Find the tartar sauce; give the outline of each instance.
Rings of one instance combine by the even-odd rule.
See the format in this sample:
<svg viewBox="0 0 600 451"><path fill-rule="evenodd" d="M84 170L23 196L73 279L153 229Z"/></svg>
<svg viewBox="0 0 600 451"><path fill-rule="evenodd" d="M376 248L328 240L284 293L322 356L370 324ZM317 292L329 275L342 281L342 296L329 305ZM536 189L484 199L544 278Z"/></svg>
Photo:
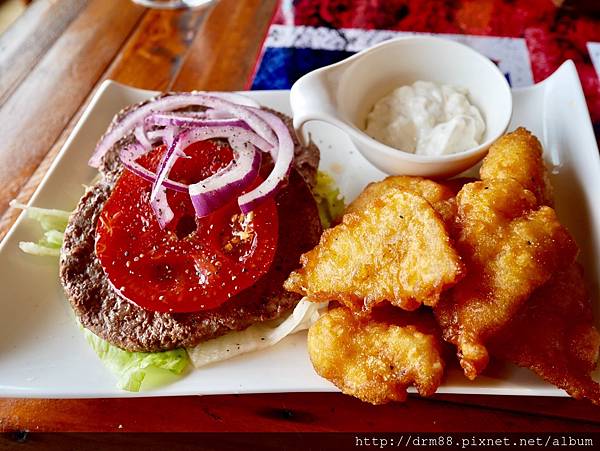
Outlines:
<svg viewBox="0 0 600 451"><path fill-rule="evenodd" d="M401 86L376 102L367 119L366 133L378 141L403 151L424 155L439 155L456 153L480 144L485 128L485 123L479 110L469 102L467 89L425 81L417 81L411 86Z"/></svg>

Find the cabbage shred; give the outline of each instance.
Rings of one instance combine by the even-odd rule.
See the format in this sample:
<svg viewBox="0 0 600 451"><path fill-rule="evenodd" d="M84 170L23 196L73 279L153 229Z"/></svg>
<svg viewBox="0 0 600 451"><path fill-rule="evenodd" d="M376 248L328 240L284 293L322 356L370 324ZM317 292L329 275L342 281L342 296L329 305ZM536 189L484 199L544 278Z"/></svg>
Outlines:
<svg viewBox="0 0 600 451"><path fill-rule="evenodd" d="M317 182L313 191L313 195L317 204L320 218L323 228L328 228L340 219L344 211L345 207L344 199L335 183L335 180L327 173L322 171L318 171L317 176Z"/></svg>
<svg viewBox="0 0 600 451"><path fill-rule="evenodd" d="M10 204L12 207L25 210L28 218L38 221L43 229L43 237L36 242L20 242L19 246L22 251L29 254L39 256L59 256L62 244L64 232L67 225L70 214L68 211L53 209L47 209L34 207L30 207L12 200Z"/></svg>

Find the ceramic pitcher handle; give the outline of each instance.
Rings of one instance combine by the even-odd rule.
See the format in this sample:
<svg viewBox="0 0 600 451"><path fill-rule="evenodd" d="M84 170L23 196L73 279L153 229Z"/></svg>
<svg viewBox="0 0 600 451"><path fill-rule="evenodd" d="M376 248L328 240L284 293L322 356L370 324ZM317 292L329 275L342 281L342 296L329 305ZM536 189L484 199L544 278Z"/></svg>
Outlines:
<svg viewBox="0 0 600 451"><path fill-rule="evenodd" d="M310 138L305 128L306 123L313 120L323 121L339 127L344 124L339 118L339 112L337 102L337 89L340 76L343 68L336 65L314 71L300 78L292 87L290 94L290 99L293 115L293 126L300 141L303 146L307 146L310 142Z"/></svg>

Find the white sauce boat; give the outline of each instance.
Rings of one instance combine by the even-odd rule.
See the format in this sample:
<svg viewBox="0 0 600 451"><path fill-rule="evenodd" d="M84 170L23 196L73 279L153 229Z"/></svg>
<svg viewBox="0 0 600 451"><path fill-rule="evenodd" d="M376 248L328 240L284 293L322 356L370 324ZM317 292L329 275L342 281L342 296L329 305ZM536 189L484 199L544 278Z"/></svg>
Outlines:
<svg viewBox="0 0 600 451"><path fill-rule="evenodd" d="M466 170L481 160L491 145L506 132L512 113L512 95L506 78L494 63L468 46L449 40L427 36L413 36L389 40L354 55L338 63L315 70L299 79L292 87L290 96L295 128L300 139L306 144L310 139L304 125L311 120L325 121L343 130L366 159L379 169L389 174L434 177L450 177ZM366 118L375 102L399 86L411 84L418 80L423 80L463 87L468 90L470 101L479 108L486 123L486 130L480 145L458 153L438 156L418 155L400 151L375 140L364 132Z"/></svg>

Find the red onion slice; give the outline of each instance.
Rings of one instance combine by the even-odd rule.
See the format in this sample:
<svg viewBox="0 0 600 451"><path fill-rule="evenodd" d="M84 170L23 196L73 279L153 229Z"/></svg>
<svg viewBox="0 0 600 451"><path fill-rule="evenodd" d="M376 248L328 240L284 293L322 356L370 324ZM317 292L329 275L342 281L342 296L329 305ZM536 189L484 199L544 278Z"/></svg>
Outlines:
<svg viewBox="0 0 600 451"><path fill-rule="evenodd" d="M174 127L166 128L163 139L167 147L166 151L161 158L158 166L156 179L153 183L149 202L157 217L161 229L165 227L170 221L174 215L168 204L165 188L163 184L168 177L170 170L178 157L183 155L183 152L177 152L177 142L178 138L176 135L180 129ZM164 195L160 194L164 191Z"/></svg>
<svg viewBox="0 0 600 451"><path fill-rule="evenodd" d="M239 119L231 118L222 119L220 118L195 117L190 115L185 115L161 113L154 113L145 119L146 124L161 126L181 126L210 127L231 125L241 127L248 128L245 122Z"/></svg>
<svg viewBox="0 0 600 451"><path fill-rule="evenodd" d="M230 144L234 153L234 159L227 167L207 178L195 184L190 185L189 192L197 217L206 217L223 206L236 196L255 180L259 173L261 161L261 153L257 151L253 145L246 143L240 143L238 139L233 139Z"/></svg>
<svg viewBox="0 0 600 451"><path fill-rule="evenodd" d="M196 142L219 138L226 138L231 143L238 140L249 143L257 147L266 146L273 148L261 138L255 134L243 128L235 126L223 126L219 127L208 127L194 128L184 131L176 138L163 157L157 170L157 177L154 183L150 199L155 200L158 189L168 177L170 170L177 158L184 156L184 149Z"/></svg>
<svg viewBox="0 0 600 451"><path fill-rule="evenodd" d="M233 118L230 113L227 113L227 112L214 109L209 109L205 111L206 118L219 119L231 119Z"/></svg>
<svg viewBox="0 0 600 451"><path fill-rule="evenodd" d="M166 146L169 148L173 146L175 142L175 140L181 130L177 127L169 127L164 130L165 132L163 136L163 140Z"/></svg>
<svg viewBox="0 0 600 451"><path fill-rule="evenodd" d="M154 212L158 222L161 229L164 229L171 221L174 217L174 213L170 207L168 202L167 195L167 190L164 186L160 186L157 192L155 199L150 199L150 205Z"/></svg>
<svg viewBox="0 0 600 451"><path fill-rule="evenodd" d="M153 145L160 141L168 147L171 145L175 135L177 134L179 129L174 127L170 127L166 128L159 129L147 131L146 135Z"/></svg>
<svg viewBox="0 0 600 451"><path fill-rule="evenodd" d="M274 194L288 174L294 157L294 145L287 126L279 117L261 109L257 103L238 94L226 93L195 93L177 94L156 99L126 114L100 141L90 161L90 165L98 166L106 152L131 132L139 143L122 148L119 155L125 167L137 175L152 183L150 202L162 229L175 217L167 201L167 189L188 193L198 217L207 216L237 196L255 180L260 170L261 156L257 149L270 153L274 163L273 169L266 179L256 188L238 197L238 203L242 213L247 213L266 198ZM184 150L195 142L221 138L228 140L234 154L233 160L224 168L206 179L189 186L169 179L169 174L177 159L186 156ZM167 147L155 173L141 166L136 160L150 151L155 141L162 141ZM200 106L206 109L199 112L175 111L189 106ZM146 126L164 128L146 130Z"/></svg>
<svg viewBox="0 0 600 451"><path fill-rule="evenodd" d="M170 207L168 200L166 187L164 185L166 178L165 176L161 181L158 176L153 183L152 190L149 203L154 212L161 229L164 229L174 217L174 213ZM171 127L167 129L166 128L163 136L163 140L167 147L167 150L159 162L159 166L167 164L168 152L175 148L177 143L177 139L176 135L180 129L173 127Z"/></svg>
<svg viewBox="0 0 600 451"><path fill-rule="evenodd" d="M241 139L251 143L259 149L265 152L271 152L274 146L262 138L252 131L244 121L237 119L198 119L188 116L169 115L162 113L154 113L145 120L150 124L166 127L156 131L147 132L149 137L164 136L174 125L179 125L190 128L209 128L223 130L227 127L234 127L236 136L237 134ZM227 138L230 134L225 134L219 137Z"/></svg>
<svg viewBox="0 0 600 451"><path fill-rule="evenodd" d="M217 110L210 108L208 108L202 111L166 111L159 113L165 116L181 116L200 119L237 119L229 113L223 111Z"/></svg>
<svg viewBox="0 0 600 451"><path fill-rule="evenodd" d="M253 99L243 95L233 92L215 92L210 94L236 104L249 107L260 109L260 104Z"/></svg>
<svg viewBox="0 0 600 451"><path fill-rule="evenodd" d="M138 158L146 153L144 149L138 143L124 148L120 152L119 157L123 165L134 174L152 183L154 183L156 179L156 175L136 162L137 158ZM188 185L168 179L166 179L162 182L164 187L175 191L188 193Z"/></svg>
<svg viewBox="0 0 600 451"><path fill-rule="evenodd" d="M230 102L219 97L219 93L191 93L187 94L177 94L156 99L126 114L120 121L113 125L112 130L102 137L89 161L89 165L93 167L99 167L102 158L118 141L129 133L134 127L143 122L146 116L154 112L165 111L171 111L193 105L216 109L230 114L234 117L242 120L262 138L271 144L275 144L277 139L273 131L265 121L250 108Z"/></svg>
<svg viewBox="0 0 600 451"><path fill-rule="evenodd" d="M168 147L159 164L158 175L153 182L152 190L149 203L154 212L161 229L164 229L174 217L174 213L170 207L168 201L166 188L164 184L166 180L166 176L161 176L161 174L168 174L177 157L177 137L174 136L178 132L178 128L171 127L165 131L163 138Z"/></svg>
<svg viewBox="0 0 600 451"><path fill-rule="evenodd" d="M164 138L166 131L163 129L158 129L156 130L152 130L148 131L146 135L151 142L162 141Z"/></svg>
<svg viewBox="0 0 600 451"><path fill-rule="evenodd" d="M135 128L134 135L138 142L148 151L152 148L152 144L146 134L146 132L143 124L140 124Z"/></svg>
<svg viewBox="0 0 600 451"><path fill-rule="evenodd" d="M281 183L288 175L294 156L294 144L287 127L280 118L273 114L262 110L253 110L253 112L267 122L273 128L278 140L278 146L274 146L271 151L272 156L275 164L273 169L266 179L257 187L251 191L242 195L238 199L238 203L242 212L247 213L250 211L263 200L276 192Z"/></svg>

